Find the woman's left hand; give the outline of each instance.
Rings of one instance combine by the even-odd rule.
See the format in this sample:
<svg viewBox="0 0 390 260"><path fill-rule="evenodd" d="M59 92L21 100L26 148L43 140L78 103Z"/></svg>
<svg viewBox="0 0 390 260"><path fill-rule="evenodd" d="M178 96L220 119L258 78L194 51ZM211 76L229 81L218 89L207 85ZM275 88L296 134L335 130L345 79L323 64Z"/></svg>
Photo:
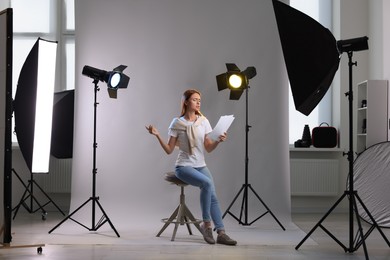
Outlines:
<svg viewBox="0 0 390 260"><path fill-rule="evenodd" d="M227 134L225 131L225 133L219 136L218 142L224 142L227 138Z"/></svg>

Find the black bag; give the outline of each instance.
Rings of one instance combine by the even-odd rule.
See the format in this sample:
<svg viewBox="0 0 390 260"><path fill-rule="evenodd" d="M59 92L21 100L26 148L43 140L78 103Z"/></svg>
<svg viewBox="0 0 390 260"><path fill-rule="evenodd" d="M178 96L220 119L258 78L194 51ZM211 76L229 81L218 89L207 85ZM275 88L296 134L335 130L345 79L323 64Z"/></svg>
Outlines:
<svg viewBox="0 0 390 260"><path fill-rule="evenodd" d="M313 128L312 133L312 145L317 148L333 148L337 146L337 132L336 128L332 127L330 127L327 123L323 122L317 127ZM325 124L328 126L323 126L321 125Z"/></svg>

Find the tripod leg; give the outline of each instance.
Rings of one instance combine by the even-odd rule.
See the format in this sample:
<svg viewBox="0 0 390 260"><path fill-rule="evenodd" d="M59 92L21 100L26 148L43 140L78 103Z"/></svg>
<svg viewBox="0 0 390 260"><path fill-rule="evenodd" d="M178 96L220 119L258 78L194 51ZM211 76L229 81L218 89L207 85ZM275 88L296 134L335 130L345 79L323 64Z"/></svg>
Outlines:
<svg viewBox="0 0 390 260"><path fill-rule="evenodd" d="M69 219L84 206L90 201L92 200L92 197L91 197L80 206L65 218L58 224L48 232L50 234L51 233L57 228L61 225L67 220Z"/></svg>
<svg viewBox="0 0 390 260"><path fill-rule="evenodd" d="M365 238L363 233L363 229L361 223L360 217L359 217L357 205L355 197L356 193L357 192L353 193L350 199L352 199L353 204L354 208L355 216L358 224L359 234L360 235L363 246L364 252L366 259L369 259L367 249L367 247L365 242ZM358 248L356 247L355 247L351 249L351 252L355 251Z"/></svg>
<svg viewBox="0 0 390 260"><path fill-rule="evenodd" d="M26 197L27 192L29 192L29 189L30 183L26 186L24 183L25 189L25 190L20 201L17 206L13 209L15 212L13 218L14 220L18 212L21 205L23 205L30 214L31 212L31 210L26 206L24 202L26 201L24 200L27 200L29 196Z"/></svg>
<svg viewBox="0 0 390 260"><path fill-rule="evenodd" d="M381 228L378 224L376 220L374 219L372 215L367 208L360 197L356 193L356 198L357 198L360 204L363 208L367 214L370 218L372 222L373 227L377 229L380 233L383 238L389 247L390 247L390 243L386 236L383 232Z"/></svg>
<svg viewBox="0 0 390 260"><path fill-rule="evenodd" d="M319 226L323 226L321 224L330 214L338 205L344 198L347 194L347 192L344 192L344 193L336 202L328 211L320 220L309 232L295 248L297 250L298 250L300 246L304 243ZM343 247L346 252L347 250L347 248L337 240L336 239L333 235L332 237L339 245ZM331 234L327 232L330 236Z"/></svg>
<svg viewBox="0 0 390 260"><path fill-rule="evenodd" d="M27 192L28 192L30 196L31 194L30 190L31 182L30 183L29 181L27 186L24 181L22 179L14 169L12 169L12 170L15 175L19 180L23 186L24 186L25 190L22 196L20 201L16 207L12 210L16 210L14 214L13 220L14 219L15 219L17 213L21 205L23 205L29 213L33 210L26 206L24 202L30 197L28 196L26 197Z"/></svg>
<svg viewBox="0 0 390 260"><path fill-rule="evenodd" d="M36 201L35 202L38 206L39 207L35 210L33 210L32 205L31 203L31 212L29 213L34 213L38 211L39 210L41 210L43 215L46 215L46 211L44 210L44 206L48 204L49 203L47 203L43 205L42 205L34 195L32 192L28 192L31 194L29 196L31 197L32 201ZM31 185L32 187L34 183L32 182L31 181L32 185Z"/></svg>
<svg viewBox="0 0 390 260"><path fill-rule="evenodd" d="M224 218L227 213L228 213L230 209L234 204L240 194L243 190L245 186L244 184L236 195L231 203L223 215L222 218Z"/></svg>
<svg viewBox="0 0 390 260"><path fill-rule="evenodd" d="M249 183L249 187L258 199L263 205L272 216L274 219L285 232L285 229L283 225L281 223L272 212L269 208L260 197L252 187ZM252 223L249 224L251 224L258 220L260 218L255 219Z"/></svg>
<svg viewBox="0 0 390 260"><path fill-rule="evenodd" d="M41 205L33 193L33 187L34 183L42 190L33 179L28 180L28 184L27 186L18 174L13 168L12 170L15 175L19 180L24 187L25 191L18 205L14 208L15 212L13 218L14 220L16 216L21 205L30 213L34 213L40 209L42 210L43 216L47 215L45 209L44 211L44 206L48 204L42 205ZM25 201L29 198L31 198L31 204L29 208L25 203ZM33 200L38 206L38 210L37 208L34 212L33 205ZM29 194L26 196L27 192Z"/></svg>
<svg viewBox="0 0 390 260"><path fill-rule="evenodd" d="M247 185L244 185L244 190L242 200L241 206L239 219L237 219L239 223L240 224L247 225L248 214L247 204L248 192ZM242 219L243 213L244 211L245 218L245 222L242 222Z"/></svg>
<svg viewBox="0 0 390 260"><path fill-rule="evenodd" d="M34 179L33 182L39 189L47 198L49 201L49 203L52 203L62 214L63 215L65 216L65 214L59 207L49 196L38 184Z"/></svg>
<svg viewBox="0 0 390 260"><path fill-rule="evenodd" d="M117 237L120 237L119 233L117 231L111 221L101 205L99 201L100 200L96 200L97 203L100 209L107 220L109 224L114 231L116 233Z"/></svg>
<svg viewBox="0 0 390 260"><path fill-rule="evenodd" d="M15 219L17 213L21 205L30 213L34 213L39 210L41 209L43 215L46 215L46 211L44 210L44 206L47 204L43 205L41 204L31 191L30 188L33 184L30 180L29 183L26 187L26 189L19 203L14 209L15 211L13 219ZM32 203L33 200L38 206L38 207L35 211L32 207L34 206L31 203L30 208L25 202L28 198L30 198ZM27 192L29 194L26 196Z"/></svg>

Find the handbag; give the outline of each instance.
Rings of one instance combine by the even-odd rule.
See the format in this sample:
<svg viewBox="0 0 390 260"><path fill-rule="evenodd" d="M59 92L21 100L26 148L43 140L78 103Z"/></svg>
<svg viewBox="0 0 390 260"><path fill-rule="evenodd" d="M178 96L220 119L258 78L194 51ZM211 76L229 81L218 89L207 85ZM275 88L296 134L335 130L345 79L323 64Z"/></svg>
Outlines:
<svg viewBox="0 0 390 260"><path fill-rule="evenodd" d="M312 145L317 148L333 148L337 146L338 141L336 128L329 126L326 122L322 122L318 127L313 128L312 133Z"/></svg>

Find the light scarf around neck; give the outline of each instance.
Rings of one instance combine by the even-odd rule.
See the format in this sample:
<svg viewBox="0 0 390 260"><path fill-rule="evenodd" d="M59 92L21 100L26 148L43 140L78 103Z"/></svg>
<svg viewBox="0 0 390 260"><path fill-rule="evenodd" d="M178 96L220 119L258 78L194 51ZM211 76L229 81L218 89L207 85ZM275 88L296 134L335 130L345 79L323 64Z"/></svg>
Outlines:
<svg viewBox="0 0 390 260"><path fill-rule="evenodd" d="M184 122L179 117L171 127L173 130L182 131L186 131L186 132L188 139L188 151L187 149L183 150L185 151L192 155L193 153L193 149L197 146L197 142L196 141L199 136L198 137L199 134L196 128L199 125L206 119L204 116L198 116L194 123L189 125Z"/></svg>

